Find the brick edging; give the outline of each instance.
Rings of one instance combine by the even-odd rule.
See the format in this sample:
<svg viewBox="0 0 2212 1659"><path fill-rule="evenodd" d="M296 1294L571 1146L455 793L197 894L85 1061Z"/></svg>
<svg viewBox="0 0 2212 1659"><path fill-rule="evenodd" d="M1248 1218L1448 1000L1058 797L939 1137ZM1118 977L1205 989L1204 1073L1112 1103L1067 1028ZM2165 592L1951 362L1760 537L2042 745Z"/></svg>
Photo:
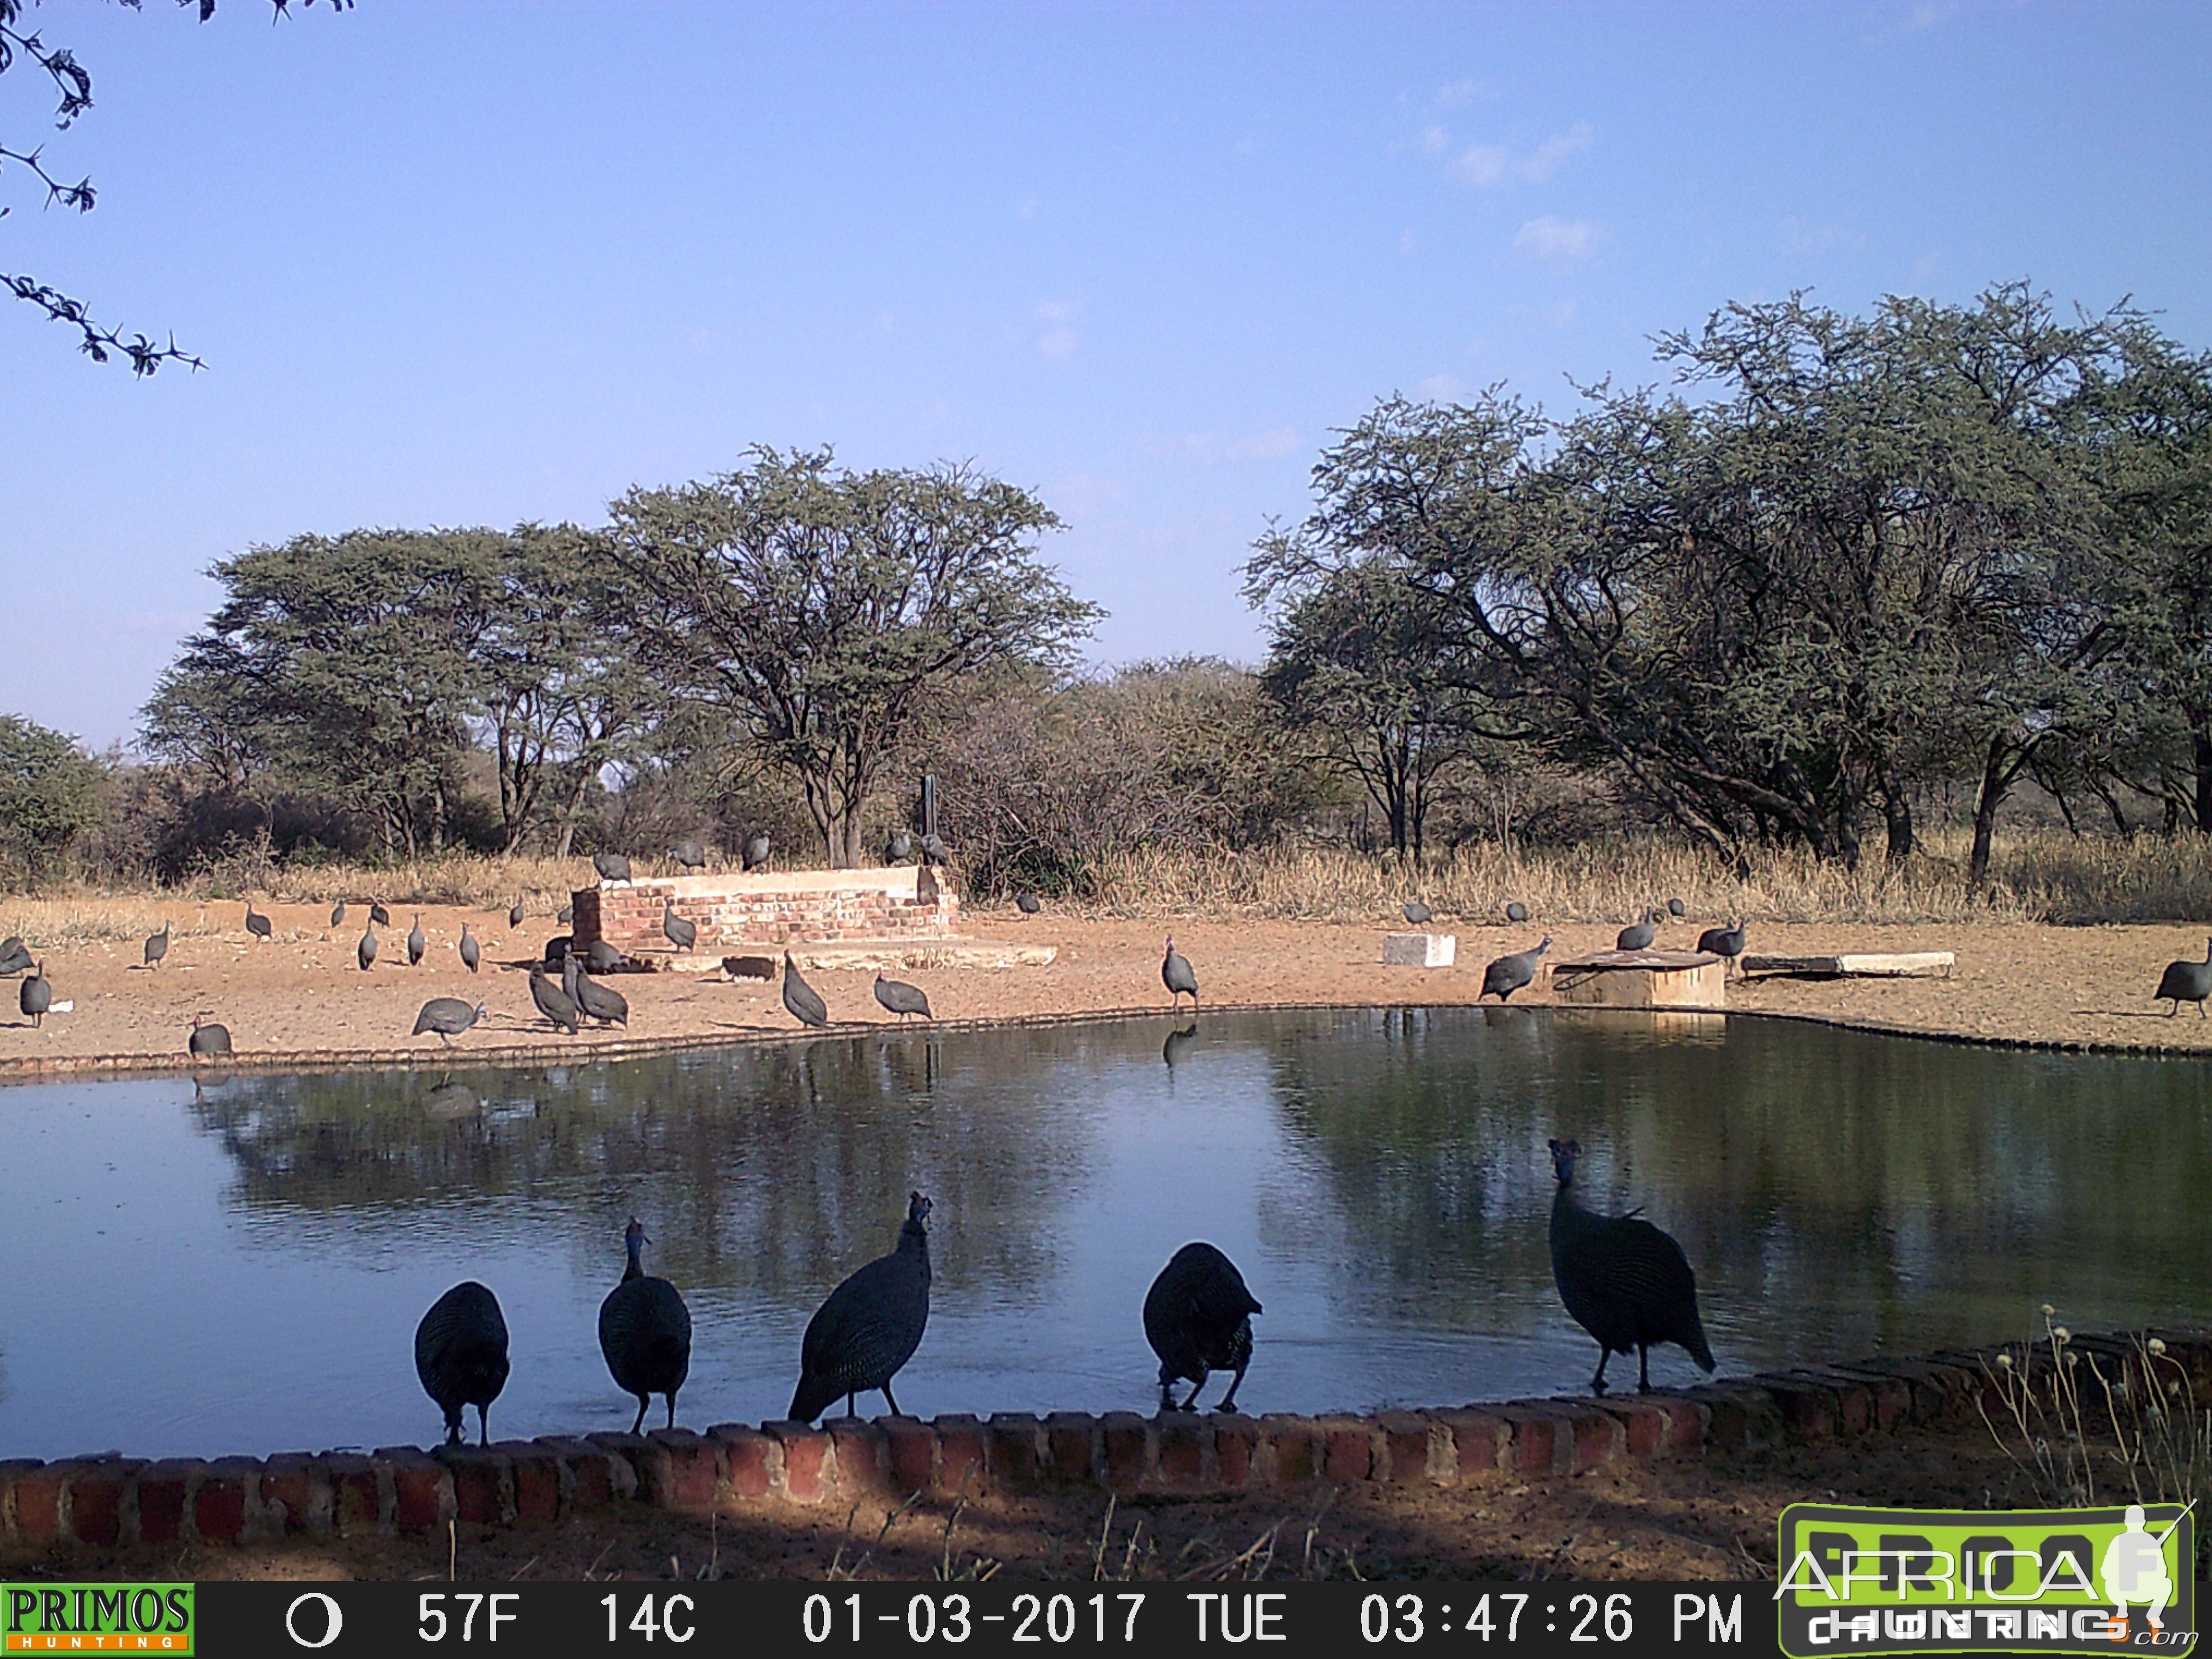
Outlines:
<svg viewBox="0 0 2212 1659"><path fill-rule="evenodd" d="M424 1450L412 1447L252 1458L0 1462L0 1537L32 1547L252 1542L289 1536L420 1535L455 1520L489 1525L543 1523L638 1504L690 1516L996 1492L1106 1491L1200 1497L1315 1483L1447 1486L1573 1474L1607 1465L1844 1440L1968 1421L1980 1399L1994 1407L2004 1365L2049 1364L2049 1345L2016 1345L1912 1359L1881 1359L1722 1381L1679 1393L1524 1400L1361 1415L1080 1413L828 1420L821 1428L787 1422L565 1437ZM2155 1337L2165 1345L2157 1359L2203 1398L2212 1392L2212 1332L2192 1328L2071 1338L2070 1349L2127 1375Z"/></svg>

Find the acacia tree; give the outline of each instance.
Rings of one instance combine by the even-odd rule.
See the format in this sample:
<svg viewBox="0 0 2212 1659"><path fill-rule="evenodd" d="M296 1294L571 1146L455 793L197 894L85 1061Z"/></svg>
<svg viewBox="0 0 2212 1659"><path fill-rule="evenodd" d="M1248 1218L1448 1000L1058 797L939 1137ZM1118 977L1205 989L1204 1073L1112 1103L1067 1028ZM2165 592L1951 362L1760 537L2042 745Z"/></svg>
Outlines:
<svg viewBox="0 0 2212 1659"><path fill-rule="evenodd" d="M673 714L688 705L723 718L762 758L796 778L832 864L862 862L862 810L932 700L957 696L961 684L994 668L1063 666L1103 612L1074 596L1034 551L1034 538L1060 521L1032 495L961 466L856 473L836 466L830 451L781 453L763 446L739 471L675 489L635 489L611 506L613 551L641 596L635 637Z"/></svg>
<svg viewBox="0 0 2212 1659"><path fill-rule="evenodd" d="M0 714L0 878L35 882L52 872L76 839L99 822L102 768L65 736L12 714Z"/></svg>

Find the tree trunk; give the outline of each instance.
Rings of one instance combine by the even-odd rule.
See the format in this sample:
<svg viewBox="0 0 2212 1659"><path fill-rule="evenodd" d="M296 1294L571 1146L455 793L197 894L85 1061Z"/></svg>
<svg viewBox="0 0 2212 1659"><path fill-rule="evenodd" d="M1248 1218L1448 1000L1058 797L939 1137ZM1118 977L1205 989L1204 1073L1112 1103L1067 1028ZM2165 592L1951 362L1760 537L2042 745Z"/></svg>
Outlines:
<svg viewBox="0 0 2212 1659"><path fill-rule="evenodd" d="M2023 755L2014 748L2009 734L2002 732L1990 739L1974 809L1972 840L1966 879L1968 896L1978 894L1985 884L1992 854L1994 827L1999 808L2017 775Z"/></svg>
<svg viewBox="0 0 2212 1659"><path fill-rule="evenodd" d="M2198 831L2212 833L2212 724L2200 717L2193 722L2192 742L2194 769L2194 821Z"/></svg>
<svg viewBox="0 0 2212 1659"><path fill-rule="evenodd" d="M556 859L566 860L572 855L574 835L593 773L588 769L580 769L576 783L564 811L555 855Z"/></svg>
<svg viewBox="0 0 2212 1659"><path fill-rule="evenodd" d="M1893 868L1899 867L1912 855L1916 842L1914 821L1908 792L1893 780L1886 777L1881 795L1887 836L1886 863Z"/></svg>

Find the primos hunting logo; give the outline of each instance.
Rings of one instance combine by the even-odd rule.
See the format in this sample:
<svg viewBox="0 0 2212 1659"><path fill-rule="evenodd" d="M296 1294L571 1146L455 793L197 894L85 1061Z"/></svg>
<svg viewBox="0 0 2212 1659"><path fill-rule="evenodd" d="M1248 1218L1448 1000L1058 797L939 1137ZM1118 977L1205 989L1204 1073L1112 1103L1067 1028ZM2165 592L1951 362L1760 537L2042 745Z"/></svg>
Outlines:
<svg viewBox="0 0 2212 1659"><path fill-rule="evenodd" d="M0 1588L0 1654L150 1654L187 1656L193 1653L194 1587L189 1584L101 1583L29 1585L9 1583Z"/></svg>
<svg viewBox="0 0 2212 1659"><path fill-rule="evenodd" d="M1916 1654L1996 1650L2012 1652L2190 1655L2197 1644L2192 1518L2185 1505L2162 1504L2056 1510L1929 1511L1797 1504L1781 1514L1779 1560L1784 1566L1776 1593L1779 1646L1792 1659L1839 1654Z"/></svg>

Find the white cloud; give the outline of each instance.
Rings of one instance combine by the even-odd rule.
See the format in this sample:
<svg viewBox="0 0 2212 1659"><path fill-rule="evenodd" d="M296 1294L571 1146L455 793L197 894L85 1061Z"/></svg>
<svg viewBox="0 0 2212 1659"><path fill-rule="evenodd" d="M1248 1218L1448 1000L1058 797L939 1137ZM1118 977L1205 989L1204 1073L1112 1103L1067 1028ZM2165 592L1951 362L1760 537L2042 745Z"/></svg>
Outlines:
<svg viewBox="0 0 2212 1659"><path fill-rule="evenodd" d="M1083 307L1080 300L1054 300L1036 302L1032 310L1037 320L1053 325L1036 337L1036 348L1048 362L1066 362L1073 356L1079 343L1079 336L1070 325Z"/></svg>
<svg viewBox="0 0 2212 1659"><path fill-rule="evenodd" d="M1449 163L1449 172L1460 181L1482 189L1511 182L1541 183L1548 180L1568 157L1595 144L1595 127L1584 120L1551 137L1532 152L1519 155L1505 145L1480 144L1470 146ZM1424 147L1429 147L1425 131Z"/></svg>
<svg viewBox="0 0 2212 1659"><path fill-rule="evenodd" d="M1448 131L1440 125L1431 124L1423 128L1420 137L1420 143L1423 149L1431 153L1440 153L1448 148L1449 141Z"/></svg>
<svg viewBox="0 0 2212 1659"><path fill-rule="evenodd" d="M1449 82L1438 88L1431 100L1433 106L1441 109L1449 109L1495 95L1487 82L1470 77Z"/></svg>
<svg viewBox="0 0 2212 1659"><path fill-rule="evenodd" d="M1512 241L1515 252L1531 263L1571 264L1589 258L1596 250L1604 234L1601 225L1589 220L1565 221L1549 214L1523 223Z"/></svg>

